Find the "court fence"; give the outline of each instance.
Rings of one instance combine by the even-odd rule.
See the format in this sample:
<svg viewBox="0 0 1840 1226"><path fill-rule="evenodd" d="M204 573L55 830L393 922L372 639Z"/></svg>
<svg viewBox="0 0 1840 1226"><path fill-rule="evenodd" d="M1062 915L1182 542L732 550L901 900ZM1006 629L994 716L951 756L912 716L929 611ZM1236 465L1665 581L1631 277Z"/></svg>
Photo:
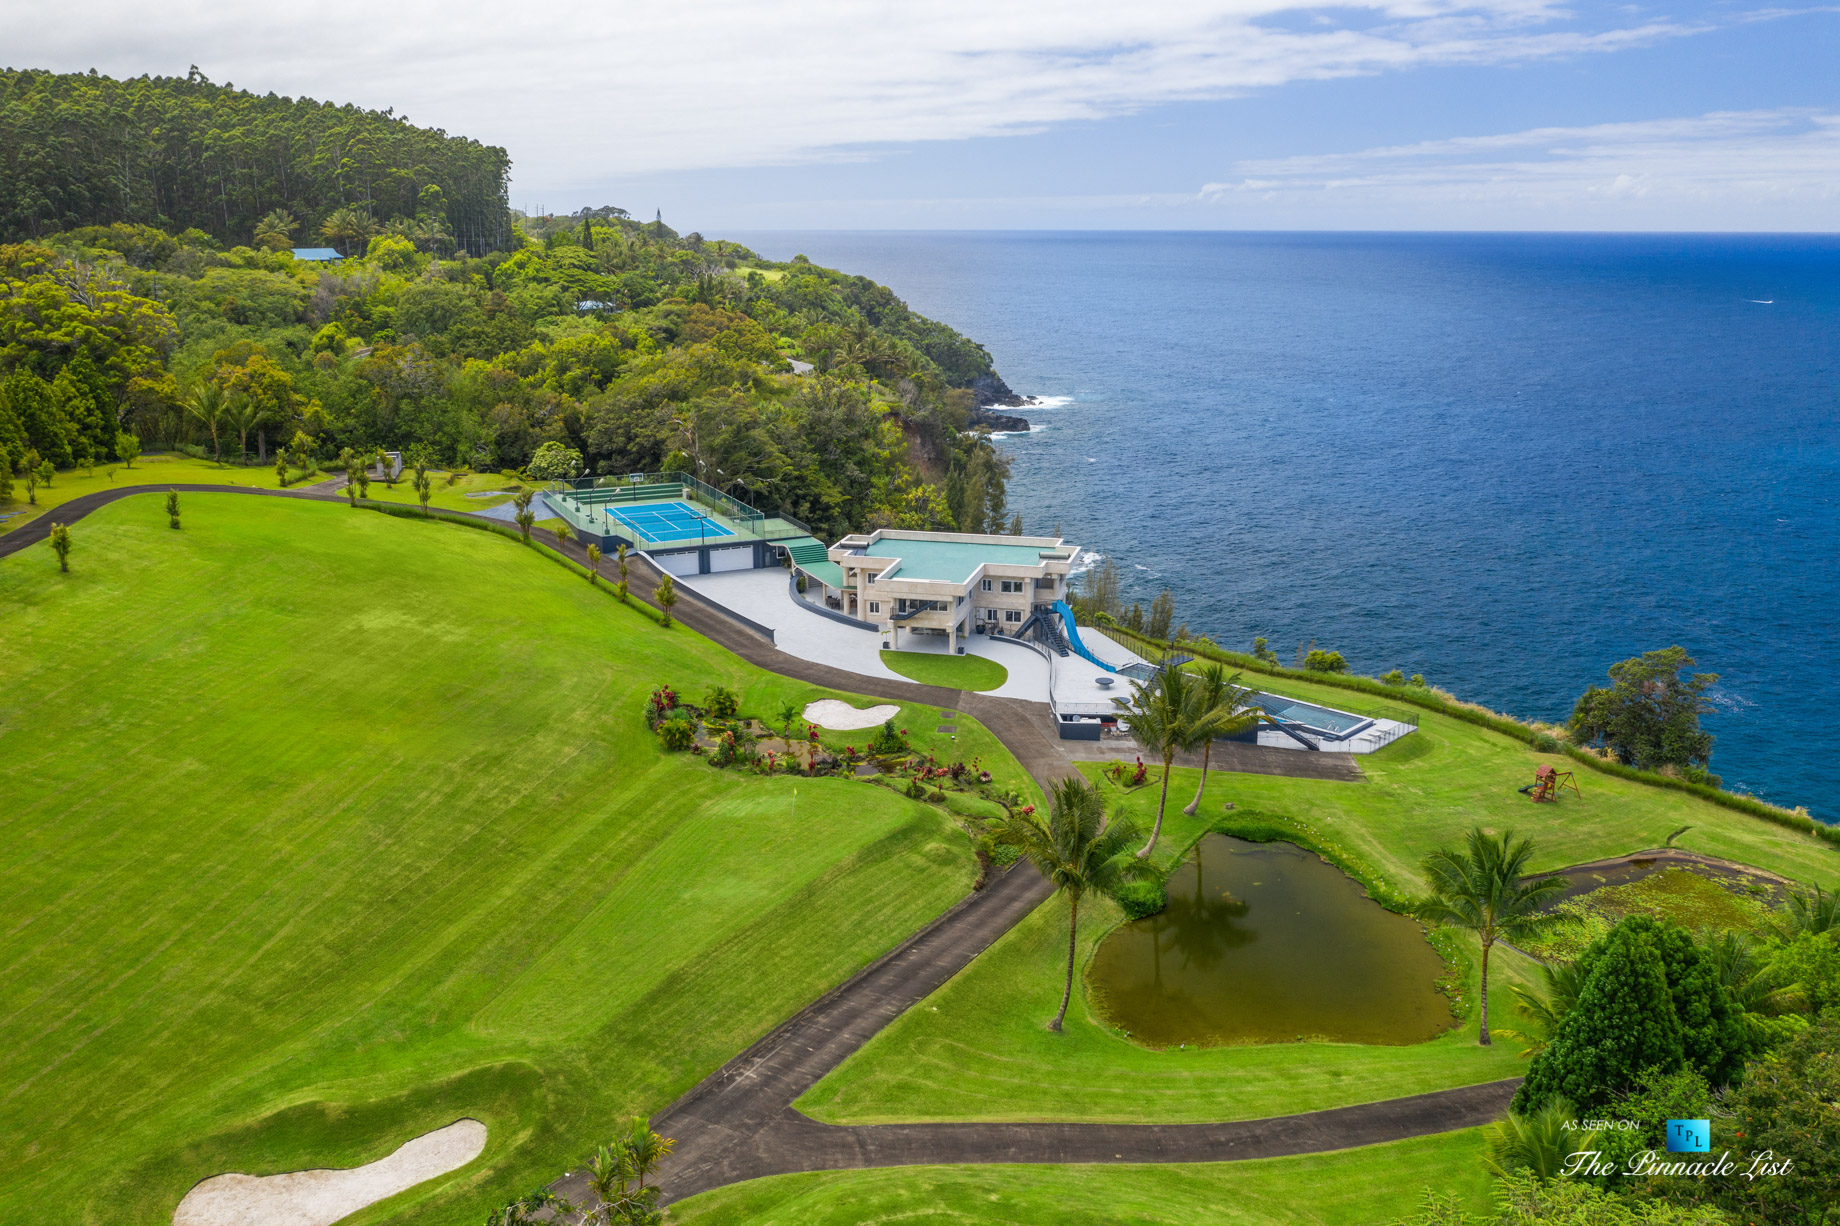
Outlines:
<svg viewBox="0 0 1840 1226"><path fill-rule="evenodd" d="M638 547L681 547L704 542L676 535L661 540L648 535L644 525L624 516L615 517L622 507L676 501L701 511L725 531L719 542L726 546L755 541L771 541L811 535L805 525L785 515L769 515L705 483L690 473L673 471L564 479L551 482L546 501L577 531L592 537L630 538L627 544Z"/></svg>

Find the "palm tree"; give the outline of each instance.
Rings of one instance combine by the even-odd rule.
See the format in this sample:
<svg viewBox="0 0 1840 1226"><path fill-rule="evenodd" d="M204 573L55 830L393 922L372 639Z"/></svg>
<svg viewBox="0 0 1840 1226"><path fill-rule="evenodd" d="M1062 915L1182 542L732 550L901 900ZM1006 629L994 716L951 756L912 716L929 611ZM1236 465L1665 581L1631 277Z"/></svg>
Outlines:
<svg viewBox="0 0 1840 1226"><path fill-rule="evenodd" d="M634 1177L634 1167L628 1147L622 1142L600 1146L589 1165L588 1186L597 1203L588 1210L585 1220L608 1226L617 1221L616 1214L622 1215L629 1198L628 1186Z"/></svg>
<svg viewBox="0 0 1840 1226"><path fill-rule="evenodd" d="M671 1153L676 1141L662 1137L651 1129L647 1120L636 1116L631 1122L629 1133L623 1140L623 1145L630 1157L639 1189L644 1192L646 1176L657 1169L661 1161Z"/></svg>
<svg viewBox="0 0 1840 1226"><path fill-rule="evenodd" d="M351 256L353 247L367 240L378 230L368 215L353 207L345 206L333 211L320 226L320 234L344 255Z"/></svg>
<svg viewBox="0 0 1840 1226"><path fill-rule="evenodd" d="M1542 1181L1559 1177L1573 1153L1598 1148L1596 1131L1580 1133L1576 1124L1577 1114L1569 1101L1560 1095L1550 1098L1536 1111L1526 1115L1509 1114L1490 1129L1487 1136L1490 1152L1486 1165L1497 1175L1506 1175L1522 1169L1528 1169Z"/></svg>
<svg viewBox="0 0 1840 1226"><path fill-rule="evenodd" d="M1521 881L1534 846L1528 838L1515 842L1511 830L1495 837L1476 827L1467 835L1468 852L1440 850L1427 857L1421 866L1433 893L1413 908L1420 919L1470 930L1478 936L1482 950L1479 1045L1491 1045L1488 1023L1488 963L1492 945L1499 939L1518 940L1535 933L1543 921L1540 910L1546 901L1567 888L1565 879L1551 876L1525 883Z"/></svg>
<svg viewBox="0 0 1840 1226"><path fill-rule="evenodd" d="M253 236L256 245L273 250L281 250L292 246L292 233L298 226L298 222L288 210L278 208L269 212L256 223Z"/></svg>
<svg viewBox="0 0 1840 1226"><path fill-rule="evenodd" d="M557 543L558 552L562 551L563 546L572 538L572 530L566 521L558 520L553 530Z"/></svg>
<svg viewBox="0 0 1840 1226"><path fill-rule="evenodd" d="M1261 713L1254 700L1256 692L1239 684L1241 673L1227 675L1223 666L1215 662L1208 662L1199 668L1196 675L1200 694L1197 702L1208 712L1212 729L1201 742L1202 754L1201 778L1194 798L1182 811L1191 817L1198 811L1206 785L1213 743L1218 737L1231 736L1257 724Z"/></svg>
<svg viewBox="0 0 1840 1226"><path fill-rule="evenodd" d="M1520 1055L1530 1058L1547 1046L1564 1017L1575 1004L1583 986L1584 976L1576 963L1548 963L1540 965L1539 970L1544 982L1544 990L1525 988L1519 985L1510 985L1510 990L1531 1027L1531 1031L1513 1031L1498 1028L1495 1033L1521 1039L1529 1044Z"/></svg>
<svg viewBox="0 0 1840 1226"><path fill-rule="evenodd" d="M602 559L602 552L598 544L590 543L586 550L589 566L589 576L591 585L597 584L598 576L598 568Z"/></svg>
<svg viewBox="0 0 1840 1226"><path fill-rule="evenodd" d="M1816 935L1840 928L1840 889L1830 894L1817 884L1809 894L1797 891L1788 898L1788 924L1793 935L1809 934Z"/></svg>
<svg viewBox="0 0 1840 1226"><path fill-rule="evenodd" d="M1162 667L1148 683L1134 683L1131 697L1112 700L1138 743L1161 759L1163 768L1156 820L1149 840L1137 854L1140 859L1149 857L1158 841L1165 814L1170 774L1176 754L1212 738L1223 725L1222 716L1204 706L1202 690L1196 675L1176 667Z"/></svg>
<svg viewBox="0 0 1840 1226"><path fill-rule="evenodd" d="M227 424L238 431L239 439L239 462L246 462L246 445L248 433L263 425L269 419L266 406L254 398L238 393L227 395L224 417Z"/></svg>
<svg viewBox="0 0 1840 1226"><path fill-rule="evenodd" d="M1800 984L1786 983L1781 974L1757 957L1756 946L1748 933L1727 930L1716 934L1708 934L1703 941L1708 956L1733 1000L1744 1012L1775 1015L1802 1007L1806 1003Z"/></svg>
<svg viewBox="0 0 1840 1226"><path fill-rule="evenodd" d="M186 393L181 403L186 413L209 428L213 441L214 459L221 464L221 446L219 440L219 429L225 415L226 397L223 387L215 382L204 381L193 385Z"/></svg>
<svg viewBox="0 0 1840 1226"><path fill-rule="evenodd" d="M1107 825L1099 792L1078 776L1057 781L1050 794L1050 815L1046 826L1030 814L1015 811L1006 815L987 839L990 846L1015 846L1070 903L1070 922L1065 984L1059 1008L1048 1029L1060 1032L1069 1005L1077 952L1077 929L1080 900L1089 891L1113 897L1125 883L1151 875L1152 869L1127 853L1138 832L1128 820L1122 818Z"/></svg>

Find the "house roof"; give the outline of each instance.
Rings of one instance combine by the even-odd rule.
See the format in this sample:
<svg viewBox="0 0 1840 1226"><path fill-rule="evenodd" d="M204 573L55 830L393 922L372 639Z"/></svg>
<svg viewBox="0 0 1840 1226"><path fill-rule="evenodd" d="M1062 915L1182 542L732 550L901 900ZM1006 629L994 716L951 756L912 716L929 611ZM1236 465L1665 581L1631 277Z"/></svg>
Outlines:
<svg viewBox="0 0 1840 1226"><path fill-rule="evenodd" d="M345 258L334 248L293 248L292 253L294 258L298 260L321 261L336 261Z"/></svg>

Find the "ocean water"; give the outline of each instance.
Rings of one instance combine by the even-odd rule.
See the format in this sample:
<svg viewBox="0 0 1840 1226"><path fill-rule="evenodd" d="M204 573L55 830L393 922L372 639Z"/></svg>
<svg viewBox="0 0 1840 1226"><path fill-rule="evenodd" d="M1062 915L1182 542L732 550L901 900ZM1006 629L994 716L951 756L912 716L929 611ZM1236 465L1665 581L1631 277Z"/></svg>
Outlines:
<svg viewBox="0 0 1840 1226"><path fill-rule="evenodd" d="M1015 465L1011 493L1030 530L1052 530L1118 561L1143 601L1169 586L1181 621L1238 648L1262 634L1287 661L1306 642L1343 652L1357 672L1400 670L1519 716L1559 719L1612 662L1676 642L1717 675L1713 767L1730 785L1840 821L1840 237L1138 233L777 233L733 236L776 259L797 254L886 283L912 305L983 342L1015 391L1044 398L1030 433L1002 440Z"/></svg>

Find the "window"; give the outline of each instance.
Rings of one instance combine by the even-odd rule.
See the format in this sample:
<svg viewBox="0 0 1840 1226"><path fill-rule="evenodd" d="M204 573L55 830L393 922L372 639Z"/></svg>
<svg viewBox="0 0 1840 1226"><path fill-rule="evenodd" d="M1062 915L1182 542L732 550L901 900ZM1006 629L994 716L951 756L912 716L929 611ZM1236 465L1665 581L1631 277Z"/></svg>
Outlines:
<svg viewBox="0 0 1840 1226"><path fill-rule="evenodd" d="M865 579L868 584L874 584L876 580L876 572L865 572Z"/></svg>
<svg viewBox="0 0 1840 1226"><path fill-rule="evenodd" d="M1036 589L1053 590L1056 585L1056 577L1051 575L1044 578L1038 579L1034 581Z"/></svg>
<svg viewBox="0 0 1840 1226"><path fill-rule="evenodd" d="M1020 593L1024 591L1024 581L1018 580L1005 579L1001 581L1001 592L1008 594Z"/></svg>
<svg viewBox="0 0 1840 1226"><path fill-rule="evenodd" d="M984 608L979 610L980 620L988 622L994 622L998 620L998 616L999 610L992 608Z"/></svg>
<svg viewBox="0 0 1840 1226"><path fill-rule="evenodd" d="M992 579L985 578L980 581L980 590L984 592L990 592L993 588Z"/></svg>
<svg viewBox="0 0 1840 1226"><path fill-rule="evenodd" d="M870 601L867 606L868 612L872 614L879 614L881 610L881 605L879 601Z"/></svg>
<svg viewBox="0 0 1840 1226"><path fill-rule="evenodd" d="M1005 623L1019 623L1024 619L1021 610L1003 610Z"/></svg>

